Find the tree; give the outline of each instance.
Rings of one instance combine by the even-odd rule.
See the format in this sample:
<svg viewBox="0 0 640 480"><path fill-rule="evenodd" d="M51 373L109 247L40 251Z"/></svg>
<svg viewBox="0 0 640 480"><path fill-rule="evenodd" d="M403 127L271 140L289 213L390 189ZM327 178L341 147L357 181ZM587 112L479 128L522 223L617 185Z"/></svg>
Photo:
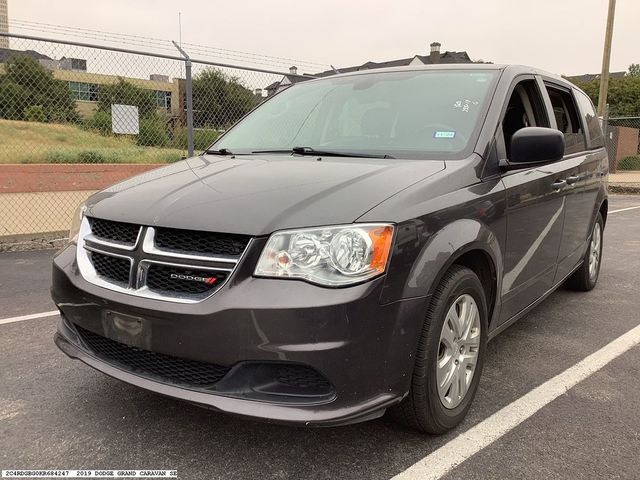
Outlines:
<svg viewBox="0 0 640 480"><path fill-rule="evenodd" d="M640 116L640 75L629 74L622 77L614 78L610 78L608 96L609 110L610 116ZM599 90L599 77L588 82L580 82L570 79L577 86L587 93L596 106L598 102Z"/></svg>
<svg viewBox="0 0 640 480"><path fill-rule="evenodd" d="M640 64L636 63L634 63L629 66L627 75L629 76L636 77L640 77Z"/></svg>
<svg viewBox="0 0 640 480"><path fill-rule="evenodd" d="M193 96L194 122L197 127L227 128L237 121L256 105L258 101L252 91L243 85L239 78L226 75L218 69L211 68L203 71L193 79Z"/></svg>
<svg viewBox="0 0 640 480"><path fill-rule="evenodd" d="M119 78L118 82L114 84L104 85L99 85L98 90L97 110L111 114L111 104L117 104L134 106L138 106L138 112L141 117L147 117L155 115L157 107L155 92L140 88L131 83Z"/></svg>
<svg viewBox="0 0 640 480"><path fill-rule="evenodd" d="M0 117L21 120L25 120L25 110L33 111L32 107L41 107L45 117L46 121L57 122L77 121L79 117L75 109L75 102L67 83L54 78L52 73L32 58L22 55L12 56L6 65L6 74L0 79Z"/></svg>

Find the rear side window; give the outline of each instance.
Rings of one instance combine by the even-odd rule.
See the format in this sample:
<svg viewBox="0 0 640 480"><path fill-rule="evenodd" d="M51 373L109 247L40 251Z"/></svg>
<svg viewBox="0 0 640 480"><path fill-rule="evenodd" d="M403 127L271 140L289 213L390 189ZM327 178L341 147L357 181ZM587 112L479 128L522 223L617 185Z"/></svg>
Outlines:
<svg viewBox="0 0 640 480"><path fill-rule="evenodd" d="M597 116L593 104L588 96L582 92L576 90L576 98L583 116L586 127L591 143L591 148L598 148L604 146L604 138L598 117Z"/></svg>
<svg viewBox="0 0 640 480"><path fill-rule="evenodd" d="M565 154L570 154L580 152L586 149L585 137L576 105L572 95L569 91L552 87L547 85L547 91L549 95L557 125L557 129L563 133L565 138Z"/></svg>

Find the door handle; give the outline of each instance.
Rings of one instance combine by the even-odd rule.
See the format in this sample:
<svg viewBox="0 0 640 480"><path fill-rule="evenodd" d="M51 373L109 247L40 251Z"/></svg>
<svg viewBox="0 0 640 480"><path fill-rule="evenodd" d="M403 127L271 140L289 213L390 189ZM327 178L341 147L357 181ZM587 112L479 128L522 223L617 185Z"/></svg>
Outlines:
<svg viewBox="0 0 640 480"><path fill-rule="evenodd" d="M580 180L581 180L581 176L571 176L567 178L566 181L568 185L572 186Z"/></svg>
<svg viewBox="0 0 640 480"><path fill-rule="evenodd" d="M562 180L558 180L552 183L552 188L553 186L554 190L559 191L563 189L563 188L567 186L567 181L563 179Z"/></svg>

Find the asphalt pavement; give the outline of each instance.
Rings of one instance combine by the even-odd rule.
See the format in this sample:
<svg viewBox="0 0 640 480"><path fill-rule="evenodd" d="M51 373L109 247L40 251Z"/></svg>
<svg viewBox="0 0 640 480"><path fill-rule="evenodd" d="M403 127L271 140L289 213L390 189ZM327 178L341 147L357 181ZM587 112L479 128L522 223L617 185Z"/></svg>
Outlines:
<svg viewBox="0 0 640 480"><path fill-rule="evenodd" d="M388 479L402 472L502 409L640 324L637 303L640 293L640 208L611 213L606 224L603 263L598 286L590 293L577 293L561 289L490 343L487 358L477 397L466 421L452 432L439 437L425 436L397 425L387 418L340 428L305 429L259 423L198 408L123 384L65 356L52 343L57 316L0 324L0 469L176 469L181 479ZM447 473L447 479L526 478L640 478L640 347L636 345ZM49 295L51 251L0 253L0 319L54 310ZM640 206L640 196L611 196L610 211Z"/></svg>

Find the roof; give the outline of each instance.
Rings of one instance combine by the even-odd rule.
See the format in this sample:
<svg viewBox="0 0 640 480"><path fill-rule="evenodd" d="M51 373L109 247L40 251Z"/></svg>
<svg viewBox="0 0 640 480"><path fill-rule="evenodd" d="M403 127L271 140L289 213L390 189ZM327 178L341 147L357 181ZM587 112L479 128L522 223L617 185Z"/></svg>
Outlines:
<svg viewBox="0 0 640 480"><path fill-rule="evenodd" d="M584 75L570 76L566 76L573 81L583 82L584 83L592 81L600 78L601 74L582 74ZM610 78L620 78L625 76L626 72L623 71L619 72L610 72Z"/></svg>
<svg viewBox="0 0 640 480"><path fill-rule="evenodd" d="M479 64L475 63L463 64L453 64L420 65L414 65L385 68L369 69L340 73L337 77L368 75L377 75L396 72L417 71L439 71L456 70L471 71L475 70L480 71L502 71L511 78L518 75L531 74L551 78L568 86L576 87L568 80L556 74L537 68L524 65L510 64ZM318 82L329 80L326 76L325 78L308 79L309 81Z"/></svg>
<svg viewBox="0 0 640 480"><path fill-rule="evenodd" d="M0 63L5 63L13 56L20 55L29 57L36 60L53 60L46 55L40 53L32 50L27 50L23 51L4 48L0 48Z"/></svg>
<svg viewBox="0 0 640 480"><path fill-rule="evenodd" d="M430 55L415 55L412 57L380 62L368 61L361 65L357 66L337 68L340 73L348 73L357 71L384 68L389 68L407 66L411 65L417 57L423 65L432 65L433 63ZM459 52L447 51L440 54L439 64L448 64L473 63L466 51ZM331 70L328 70L315 74L316 77L322 77L335 75L337 71Z"/></svg>

